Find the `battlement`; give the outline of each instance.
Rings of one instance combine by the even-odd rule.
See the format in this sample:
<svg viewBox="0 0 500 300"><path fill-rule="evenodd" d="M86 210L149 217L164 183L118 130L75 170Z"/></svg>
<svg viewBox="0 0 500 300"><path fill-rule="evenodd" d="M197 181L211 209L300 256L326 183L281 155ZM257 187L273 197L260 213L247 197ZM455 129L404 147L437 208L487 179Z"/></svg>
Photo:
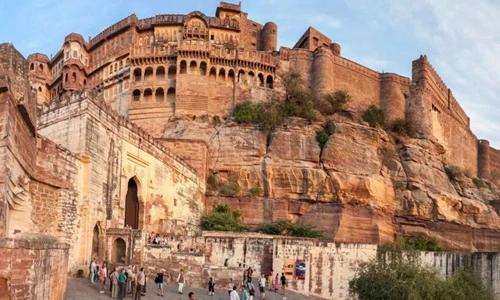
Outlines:
<svg viewBox="0 0 500 300"><path fill-rule="evenodd" d="M393 73L381 73L380 76L381 81L384 82L395 82L404 85L410 86L412 82L410 78Z"/></svg>
<svg viewBox="0 0 500 300"><path fill-rule="evenodd" d="M28 61L36 60L46 62L48 63L49 61L49 57L48 59L47 55L40 53L32 53L34 54L30 54L27 58Z"/></svg>
<svg viewBox="0 0 500 300"><path fill-rule="evenodd" d="M88 45L88 49L90 50L91 49L96 45L109 36L114 34L133 24L137 23L138 19L135 14L133 14L121 20L107 28L103 31L93 38L89 40Z"/></svg>

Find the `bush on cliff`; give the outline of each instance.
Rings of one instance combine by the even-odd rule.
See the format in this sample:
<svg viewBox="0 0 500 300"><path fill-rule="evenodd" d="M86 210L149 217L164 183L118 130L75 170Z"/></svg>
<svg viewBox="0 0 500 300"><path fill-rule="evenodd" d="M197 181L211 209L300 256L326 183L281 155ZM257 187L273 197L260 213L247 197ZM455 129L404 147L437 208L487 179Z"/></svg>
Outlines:
<svg viewBox="0 0 500 300"><path fill-rule="evenodd" d="M244 102L236 104L235 108L234 109L233 116L235 121L241 124L254 124L257 122L259 110L259 104L255 103L253 103L250 101L244 101Z"/></svg>
<svg viewBox="0 0 500 300"><path fill-rule="evenodd" d="M376 106L374 105L370 105L367 110L363 113L362 118L362 119L370 125L370 127L374 127L383 125L385 120L385 116L383 111Z"/></svg>
<svg viewBox="0 0 500 300"><path fill-rule="evenodd" d="M458 271L446 280L441 277L433 268L421 265L419 261L414 261L406 259L396 259L389 262L382 260L375 260L361 267L354 278L349 283L349 289L351 293L357 295L358 299L363 300L403 300L410 299L433 300L466 300L473 299L490 300L494 299L493 295L489 289L482 283L479 277L472 273L464 271Z"/></svg>
<svg viewBox="0 0 500 300"><path fill-rule="evenodd" d="M343 90L337 90L337 91L323 95L323 101L319 101L317 105L318 110L324 115L332 115L336 113L342 112L345 110L346 104L351 101L351 97L349 93Z"/></svg>
<svg viewBox="0 0 500 300"><path fill-rule="evenodd" d="M445 166L445 171L450 180L452 180L454 181L464 175L462 170L460 167L453 165L448 165L450 166Z"/></svg>
<svg viewBox="0 0 500 300"><path fill-rule="evenodd" d="M284 235L298 237L326 239L322 232L316 229L315 227L300 223L293 223L288 220L279 220L273 222L261 224L254 230L257 232L261 232L266 234L277 235Z"/></svg>
<svg viewBox="0 0 500 300"><path fill-rule="evenodd" d="M390 130L398 135L414 138L416 137L416 132L410 120L404 119L397 119L393 121L389 127Z"/></svg>
<svg viewBox="0 0 500 300"><path fill-rule="evenodd" d="M323 149L329 138L329 135L327 131L323 128L320 129L316 131L316 139L321 149Z"/></svg>
<svg viewBox="0 0 500 300"><path fill-rule="evenodd" d="M240 221L241 214L239 210L232 210L226 205L216 205L211 212L205 214L201 217L200 221L200 225L203 230L216 231L232 231L237 232L246 231L247 227L241 223L241 219Z"/></svg>

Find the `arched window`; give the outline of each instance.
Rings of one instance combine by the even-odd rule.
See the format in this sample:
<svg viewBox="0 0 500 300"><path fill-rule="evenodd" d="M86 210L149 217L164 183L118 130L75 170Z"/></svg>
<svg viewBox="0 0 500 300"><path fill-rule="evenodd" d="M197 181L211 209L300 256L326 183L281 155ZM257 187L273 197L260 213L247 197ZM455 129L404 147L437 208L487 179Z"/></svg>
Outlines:
<svg viewBox="0 0 500 300"><path fill-rule="evenodd" d="M182 60L180 63L180 74L186 74L187 72L187 65L186 61Z"/></svg>
<svg viewBox="0 0 500 300"><path fill-rule="evenodd" d="M176 66L170 66L168 70L168 79L175 79L176 77Z"/></svg>
<svg viewBox="0 0 500 300"><path fill-rule="evenodd" d="M209 74L209 80L216 80L216 68L214 67L212 67Z"/></svg>
<svg viewBox="0 0 500 300"><path fill-rule="evenodd" d="M225 80L225 69L223 68L222 67L219 71L218 79L221 80Z"/></svg>
<svg viewBox="0 0 500 300"><path fill-rule="evenodd" d="M235 78L234 70L230 69L228 73L228 80L231 82L233 82Z"/></svg>
<svg viewBox="0 0 500 300"><path fill-rule="evenodd" d="M162 80L165 78L165 68L163 66L159 66L156 71L156 78Z"/></svg>
<svg viewBox="0 0 500 300"><path fill-rule="evenodd" d="M34 63L31 63L30 68L30 70L34 70Z"/></svg>
<svg viewBox="0 0 500 300"><path fill-rule="evenodd" d="M248 74L248 84L250 85L254 85L255 76L253 72L251 70Z"/></svg>
<svg viewBox="0 0 500 300"><path fill-rule="evenodd" d="M113 243L113 250L111 258L111 261L115 263L119 263L123 264L126 263L126 242L121 238L117 238Z"/></svg>
<svg viewBox="0 0 500 300"><path fill-rule="evenodd" d="M200 75L205 76L206 76L207 70L207 63L203 61L200 64Z"/></svg>
<svg viewBox="0 0 500 300"><path fill-rule="evenodd" d="M148 88L144 91L143 98L144 102L150 102L152 99L152 90Z"/></svg>
<svg viewBox="0 0 500 300"><path fill-rule="evenodd" d="M171 103L175 102L175 88L172 87L168 89L167 96L167 101Z"/></svg>
<svg viewBox="0 0 500 300"><path fill-rule="evenodd" d="M119 65L120 71L123 67L123 61L120 61Z"/></svg>
<svg viewBox="0 0 500 300"><path fill-rule="evenodd" d="M72 82L76 82L77 78L76 72L73 72L72 75Z"/></svg>
<svg viewBox="0 0 500 300"><path fill-rule="evenodd" d="M42 87L38 87L38 91L41 92L42 92Z"/></svg>
<svg viewBox="0 0 500 300"><path fill-rule="evenodd" d="M193 60L193 61L190 62L189 70L190 74L195 74L197 69L197 62Z"/></svg>
<svg viewBox="0 0 500 300"><path fill-rule="evenodd" d="M147 81L151 80L153 76L153 68L151 67L147 67L144 74L144 80Z"/></svg>
<svg viewBox="0 0 500 300"><path fill-rule="evenodd" d="M133 99L134 101L138 101L140 100L140 96L141 94L140 90L137 89L133 91Z"/></svg>
<svg viewBox="0 0 500 300"><path fill-rule="evenodd" d="M158 102L163 102L164 100L164 92L163 88L158 88L155 93L155 101Z"/></svg>
<svg viewBox="0 0 500 300"><path fill-rule="evenodd" d="M136 68L134 71L135 82L136 81L140 81L142 78L141 79L142 75L142 70L140 68Z"/></svg>
<svg viewBox="0 0 500 300"><path fill-rule="evenodd" d="M238 73L238 81L240 84L244 84L245 82L245 74L244 70L240 69Z"/></svg>
<svg viewBox="0 0 500 300"><path fill-rule="evenodd" d="M113 65L110 65L110 69L109 74L112 74L113 72Z"/></svg>
<svg viewBox="0 0 500 300"><path fill-rule="evenodd" d="M268 75L266 80L266 84L267 88L273 89L273 79L272 75Z"/></svg>
<svg viewBox="0 0 500 300"><path fill-rule="evenodd" d="M83 82L84 86L86 86L87 82L85 78Z"/></svg>
<svg viewBox="0 0 500 300"><path fill-rule="evenodd" d="M39 71L42 72L43 72L43 68L44 69L42 64L39 64Z"/></svg>
<svg viewBox="0 0 500 300"><path fill-rule="evenodd" d="M259 86L264 87L264 77L262 73L260 73L259 72L258 77Z"/></svg>

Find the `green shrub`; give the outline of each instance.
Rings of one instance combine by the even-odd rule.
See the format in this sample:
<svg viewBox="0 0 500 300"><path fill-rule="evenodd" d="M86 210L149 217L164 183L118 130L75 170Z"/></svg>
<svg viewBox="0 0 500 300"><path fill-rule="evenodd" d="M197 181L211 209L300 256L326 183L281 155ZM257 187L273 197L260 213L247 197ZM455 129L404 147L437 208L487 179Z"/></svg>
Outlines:
<svg viewBox="0 0 500 300"><path fill-rule="evenodd" d="M235 108L234 109L233 116L235 121L241 124L254 124L257 122L257 118L259 111L259 105L251 102L250 101L246 101L241 103L236 104Z"/></svg>
<svg viewBox="0 0 500 300"><path fill-rule="evenodd" d="M456 180L461 176L463 175L463 172L460 167L454 165L450 165L445 167L445 171L450 180Z"/></svg>
<svg viewBox="0 0 500 300"><path fill-rule="evenodd" d="M241 213L237 210L232 210L226 205L216 205L212 211L203 215L200 220L200 225L203 230L218 231L233 231L240 232L249 229L241 223Z"/></svg>
<svg viewBox="0 0 500 300"><path fill-rule="evenodd" d="M416 136L416 132L410 120L404 119L397 119L393 121L389 127L390 130L395 133L402 136L406 136L411 138L415 138Z"/></svg>
<svg viewBox="0 0 500 300"><path fill-rule="evenodd" d="M233 197L237 196L240 191L240 187L238 183L231 182L219 188L219 195L226 197Z"/></svg>
<svg viewBox="0 0 500 300"><path fill-rule="evenodd" d="M338 90L333 93L329 93L324 95L322 101L319 101L318 109L322 114L327 115L332 115L339 112L343 112L347 103L351 102L351 97L346 91L342 90Z"/></svg>
<svg viewBox="0 0 500 300"><path fill-rule="evenodd" d="M472 180L476 187L480 189L482 188L486 188L487 186L485 182L480 178L475 177L475 178L472 179Z"/></svg>
<svg viewBox="0 0 500 300"><path fill-rule="evenodd" d="M215 191L219 189L220 185L220 183L216 175L212 174L211 173L208 177L207 175L207 189L211 191Z"/></svg>
<svg viewBox="0 0 500 300"><path fill-rule="evenodd" d="M446 280L441 277L435 270L430 267L423 266L416 262L409 260L399 260L397 259L387 263L382 260L375 260L361 267L355 276L349 283L349 289L352 294L356 294L358 299L363 300L399 300L403 299L436 300L463 300L476 299L487 300L494 299L493 295L475 274L463 271L459 271Z"/></svg>
<svg viewBox="0 0 500 300"><path fill-rule="evenodd" d="M363 113L362 118L362 119L368 123L369 123L370 127L376 127L377 125L381 125L383 124L385 120L385 116L383 111L376 106L374 105L370 105L367 110Z"/></svg>
<svg viewBox="0 0 500 300"><path fill-rule="evenodd" d="M392 179L392 182L394 189L399 190L401 190L405 188L406 186L404 182Z"/></svg>
<svg viewBox="0 0 500 300"><path fill-rule="evenodd" d="M322 239L326 239L322 232L318 230L314 227L300 223L293 223L288 220L279 220L269 223L265 223L258 226L255 230L257 232L261 232L266 234L279 235L286 233L286 235L297 237L315 238Z"/></svg>
<svg viewBox="0 0 500 300"><path fill-rule="evenodd" d="M261 195L263 191L262 192L262 188L258 187L253 187L248 190L248 191L251 195L255 197Z"/></svg>
<svg viewBox="0 0 500 300"><path fill-rule="evenodd" d="M322 128L317 131L316 132L316 139L321 149L323 149L329 138L329 135L327 131L323 128Z"/></svg>
<svg viewBox="0 0 500 300"><path fill-rule="evenodd" d="M398 248L403 251L421 251L440 252L445 251L438 244L437 240L433 239L426 238L420 237L403 237L400 241Z"/></svg>

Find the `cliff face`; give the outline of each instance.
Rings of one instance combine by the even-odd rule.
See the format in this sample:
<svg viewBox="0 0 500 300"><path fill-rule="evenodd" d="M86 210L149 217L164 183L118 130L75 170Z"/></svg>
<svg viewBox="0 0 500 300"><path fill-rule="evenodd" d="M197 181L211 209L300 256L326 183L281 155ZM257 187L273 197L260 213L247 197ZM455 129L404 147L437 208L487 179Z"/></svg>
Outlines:
<svg viewBox="0 0 500 300"><path fill-rule="evenodd" d="M255 224L278 219L298 220L321 228L336 242L382 243L403 236L422 236L436 238L444 248L452 250L483 251L498 251L500 247L500 218L488 201L499 199L499 192L493 183L488 182L487 188L478 189L467 176L457 175L453 181L449 179L445 167L446 154L443 147L428 140L416 139L397 139L382 130L351 122L337 122L335 130L322 150L316 140L316 132L321 126L301 119L290 119L268 138L260 131L251 126L240 126L229 121L215 135L217 127L208 122L195 122L184 120L177 120L170 123L165 132L165 138L198 139L210 140L207 165L210 176L222 185L232 182L239 184L240 192L223 197L214 192L208 193L207 207L219 203L226 203L242 212L244 223Z"/></svg>

